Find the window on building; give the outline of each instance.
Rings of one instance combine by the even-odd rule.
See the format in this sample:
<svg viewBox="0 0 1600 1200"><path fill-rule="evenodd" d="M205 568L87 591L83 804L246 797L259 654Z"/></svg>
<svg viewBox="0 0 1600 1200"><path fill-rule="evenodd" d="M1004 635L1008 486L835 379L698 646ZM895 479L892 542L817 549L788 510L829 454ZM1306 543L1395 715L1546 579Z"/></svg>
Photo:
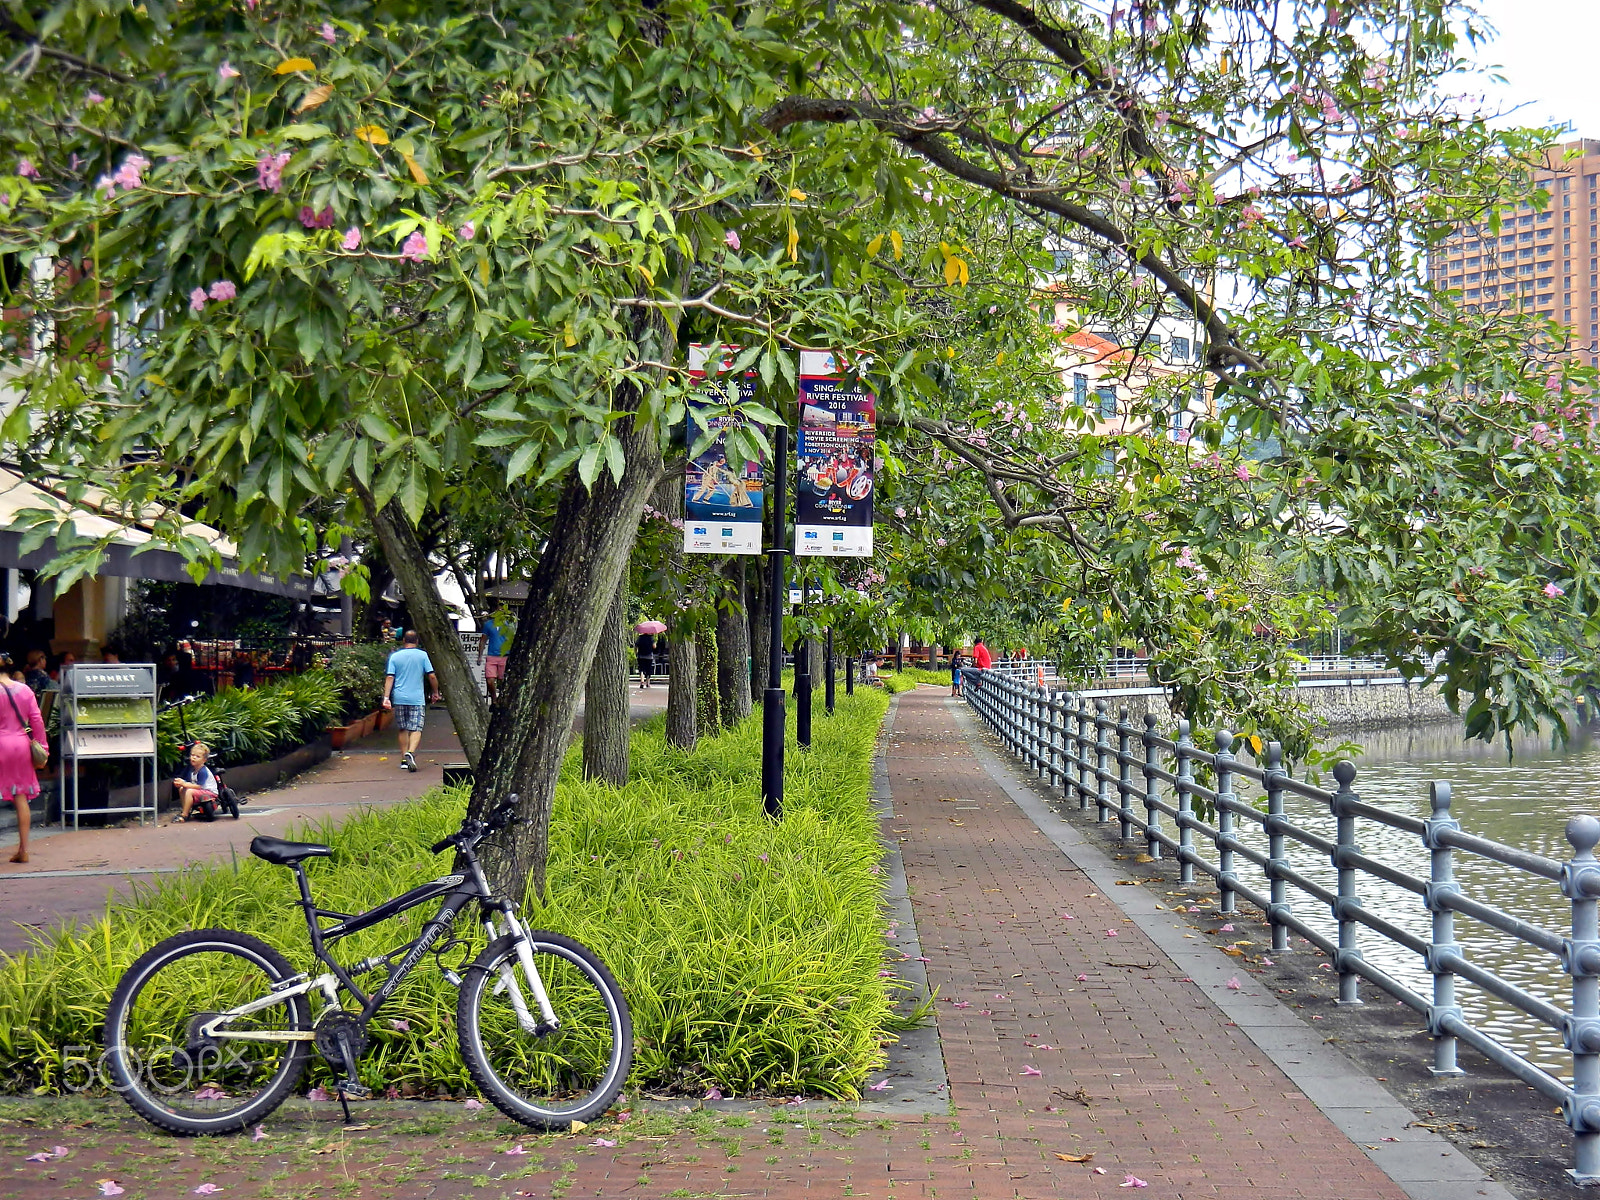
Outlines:
<svg viewBox="0 0 1600 1200"><path fill-rule="evenodd" d="M1099 413L1102 419L1114 419L1117 415L1117 402L1116 391L1114 387L1102 387L1097 389L1097 395L1099 403Z"/></svg>
<svg viewBox="0 0 1600 1200"><path fill-rule="evenodd" d="M1466 291L1467 297L1472 298L1479 297L1481 294L1481 288L1471 288Z"/></svg>
<svg viewBox="0 0 1600 1200"><path fill-rule="evenodd" d="M1170 342L1171 350L1170 357L1173 361L1184 362L1189 360L1190 346L1188 338L1174 336Z"/></svg>
<svg viewBox="0 0 1600 1200"><path fill-rule="evenodd" d="M1146 336L1145 341L1145 352L1154 355L1160 355L1162 348L1162 339L1161 335L1152 333Z"/></svg>
<svg viewBox="0 0 1600 1200"><path fill-rule="evenodd" d="M1186 409L1186 404L1181 394L1173 396L1172 400L1169 427L1175 440L1183 428L1183 420Z"/></svg>
<svg viewBox="0 0 1600 1200"><path fill-rule="evenodd" d="M1074 373L1073 378L1073 393L1074 403L1081 408L1087 408L1088 399L1088 377L1081 373Z"/></svg>

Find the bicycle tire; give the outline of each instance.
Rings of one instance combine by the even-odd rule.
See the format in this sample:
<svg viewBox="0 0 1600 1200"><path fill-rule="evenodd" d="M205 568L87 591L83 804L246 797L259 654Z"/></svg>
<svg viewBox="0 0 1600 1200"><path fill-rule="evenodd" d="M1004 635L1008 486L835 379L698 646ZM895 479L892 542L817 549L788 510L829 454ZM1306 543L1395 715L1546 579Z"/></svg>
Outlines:
<svg viewBox="0 0 1600 1200"><path fill-rule="evenodd" d="M550 1044L552 1056L559 1057L557 1037L579 1038L600 1035L603 1022L611 1039L603 1071L591 1087L559 1104L542 1104L516 1091L515 1082L504 1078L506 1071L496 1066L486 1045L483 1016L485 1005L502 964L512 965L520 978L520 962L514 937L507 935L492 942L469 967L459 992L457 1020L459 1046L470 1075L484 1095L508 1117L537 1130L565 1130L573 1121L590 1122L606 1110L625 1085L634 1055L631 1016L621 988L598 955L572 938L545 931L526 932L535 956L572 965L598 996L605 1016L575 1030L571 1025L553 1035L549 1044L536 1037L517 1044L535 1047ZM500 1019L492 1040L502 1054L508 1053L520 1030ZM543 979L560 1016L564 998L557 983Z"/></svg>
<svg viewBox="0 0 1600 1200"><path fill-rule="evenodd" d="M154 1084L154 1070L129 1043L128 1026L140 998L163 969L204 951L235 955L273 984L296 976L293 967L279 952L253 936L226 929L208 929L178 933L151 948L131 965L120 980L108 1006L103 1037L112 1086L133 1109L153 1125L179 1135L192 1136L238 1132L264 1119L291 1095L309 1059L311 1042L268 1043L287 1047L281 1061L254 1096L237 1108L222 1110L203 1118L177 1111L170 1103L163 1103ZM310 1006L304 993L281 1000L293 1030L311 1030ZM174 1035L191 1036L186 1032L200 1012L191 1012ZM192 1050L185 1047L186 1076L193 1071Z"/></svg>

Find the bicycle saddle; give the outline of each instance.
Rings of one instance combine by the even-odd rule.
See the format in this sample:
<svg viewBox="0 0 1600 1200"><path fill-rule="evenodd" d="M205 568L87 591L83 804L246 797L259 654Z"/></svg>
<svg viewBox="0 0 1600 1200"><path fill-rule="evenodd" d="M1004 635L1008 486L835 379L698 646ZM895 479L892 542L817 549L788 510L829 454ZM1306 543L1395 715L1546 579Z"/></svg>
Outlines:
<svg viewBox="0 0 1600 1200"><path fill-rule="evenodd" d="M310 857L332 856L331 848L323 844L289 841L268 836L257 836L251 841L250 850L253 855L275 865L292 865Z"/></svg>

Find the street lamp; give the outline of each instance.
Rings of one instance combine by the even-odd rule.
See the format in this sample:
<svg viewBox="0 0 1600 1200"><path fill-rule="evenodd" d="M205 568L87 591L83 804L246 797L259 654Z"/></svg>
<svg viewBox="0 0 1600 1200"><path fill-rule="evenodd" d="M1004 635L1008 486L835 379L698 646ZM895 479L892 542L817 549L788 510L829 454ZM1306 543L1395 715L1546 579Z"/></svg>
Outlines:
<svg viewBox="0 0 1600 1200"><path fill-rule="evenodd" d="M797 702L797 744L803 748L809 748L811 741L812 709L811 638L803 633L798 640L795 669L795 690ZM808 598L809 576L803 573L801 579L801 587L799 612L803 617Z"/></svg>
<svg viewBox="0 0 1600 1200"><path fill-rule="evenodd" d="M774 441L773 518L774 537L770 550L770 603L769 680L763 699L762 795L765 813L773 819L781 819L783 812L786 701L780 678L784 654L782 635L783 607L787 594L784 557L787 553L786 502L788 431L786 423L776 428Z"/></svg>

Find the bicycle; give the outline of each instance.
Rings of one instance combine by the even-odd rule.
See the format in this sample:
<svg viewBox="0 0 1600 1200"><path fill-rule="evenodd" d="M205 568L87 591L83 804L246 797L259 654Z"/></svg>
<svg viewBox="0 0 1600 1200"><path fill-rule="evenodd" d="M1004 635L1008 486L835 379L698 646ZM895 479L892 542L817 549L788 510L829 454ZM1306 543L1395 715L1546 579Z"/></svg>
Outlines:
<svg viewBox="0 0 1600 1200"><path fill-rule="evenodd" d="M627 1078L633 1055L631 1016L620 988L602 960L579 942L559 934L523 929L510 902L495 896L475 853L481 840L513 822L517 798L512 796L485 820L464 820L460 830L431 847L435 854L454 847L463 867L355 915L320 909L312 899L304 861L333 855L329 846L257 836L250 845L255 857L294 869L313 953L327 970L313 978L255 936L225 929L191 930L168 938L143 954L122 976L107 1010L104 1038L112 1086L146 1121L176 1134L236 1133L264 1119L291 1095L315 1048L339 1075L335 1090L349 1120L348 1100L372 1095L358 1077L357 1062L371 1043L367 1026L430 949L446 978L459 989L455 1024L461 1053L473 1081L504 1114L535 1129L552 1130L591 1120L608 1109ZM442 904L413 940L345 968L330 955L328 945L442 896ZM467 942L448 934L459 912L475 903L489 942L461 975L445 965L443 955ZM388 976L369 996L354 980L381 968ZM348 993L359 1008L345 1009L340 993ZM313 1019L311 998L321 995L320 1010Z"/></svg>

